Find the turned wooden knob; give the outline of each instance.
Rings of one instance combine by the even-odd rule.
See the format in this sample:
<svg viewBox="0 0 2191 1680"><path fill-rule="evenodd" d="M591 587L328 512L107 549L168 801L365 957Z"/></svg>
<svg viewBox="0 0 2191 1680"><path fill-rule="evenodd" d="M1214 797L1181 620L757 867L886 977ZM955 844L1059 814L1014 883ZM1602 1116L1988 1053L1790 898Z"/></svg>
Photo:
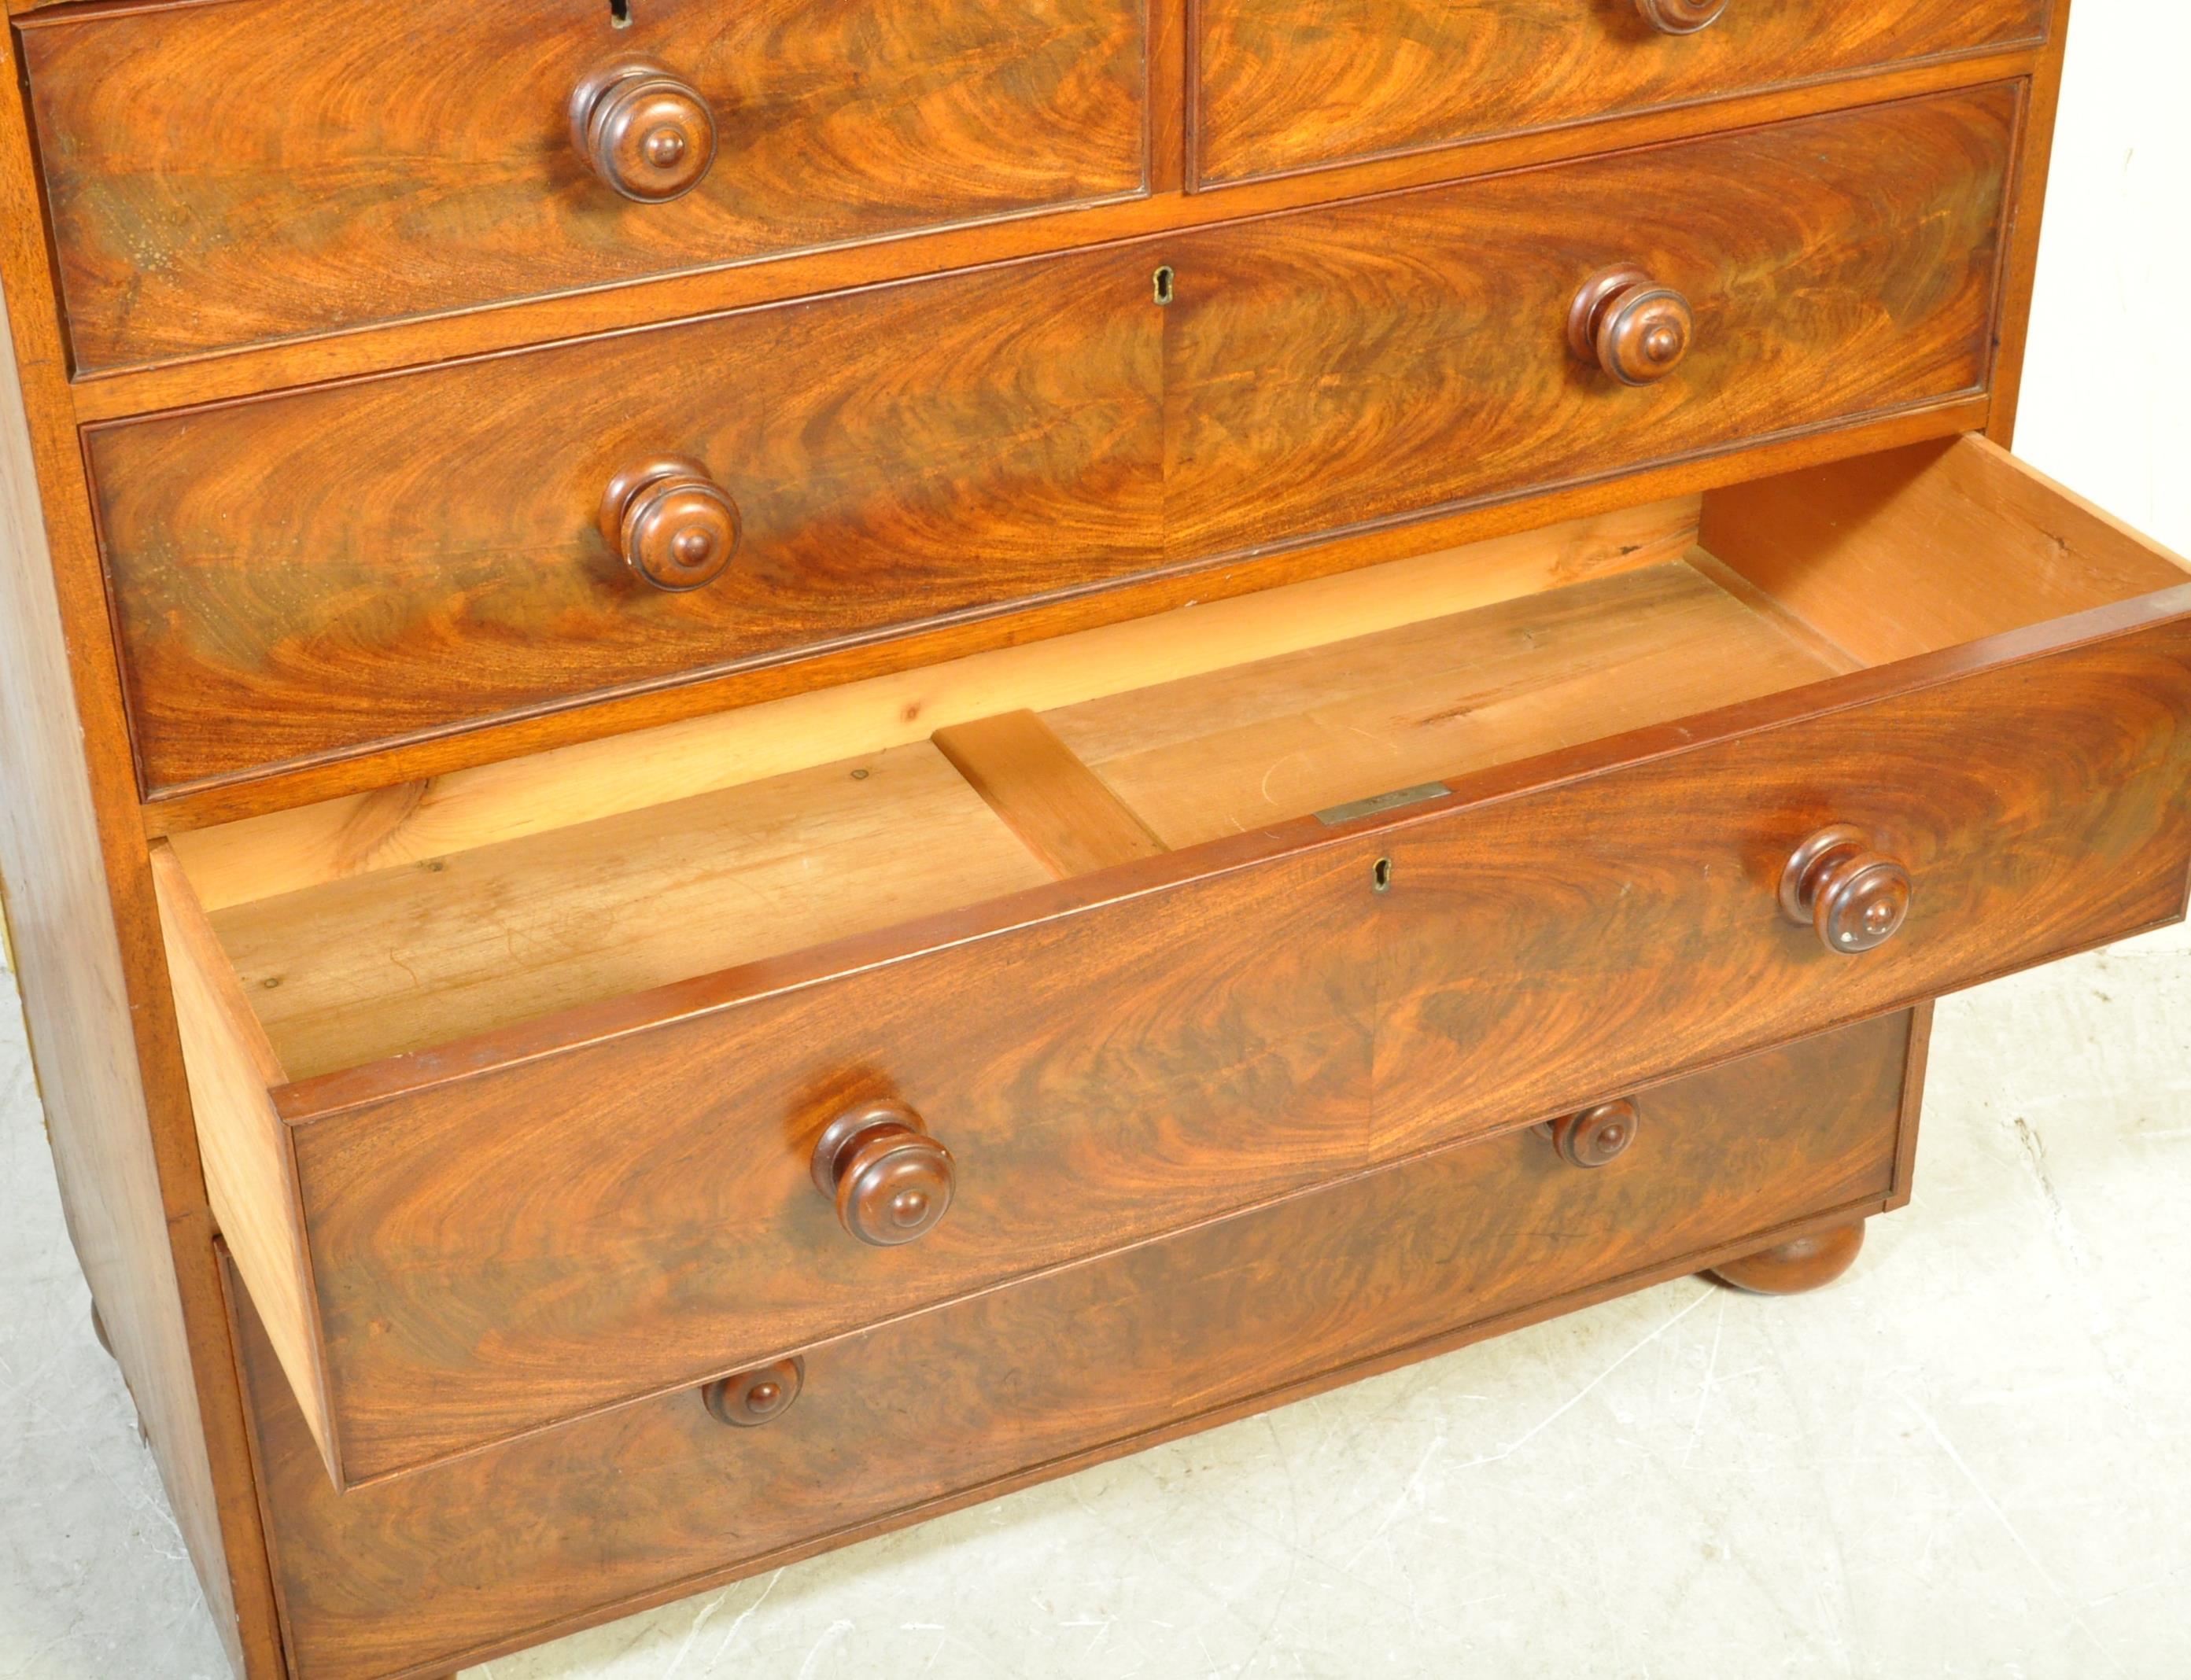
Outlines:
<svg viewBox="0 0 2191 1680"><path fill-rule="evenodd" d="M706 1408L720 1422L738 1427L754 1427L772 1422L789 1409L804 1388L804 1360L794 1358L736 1374L706 1384L702 1392Z"/></svg>
<svg viewBox="0 0 2191 1680"><path fill-rule="evenodd" d="M912 1241L934 1228L949 1209L955 1187L955 1170L950 1153L929 1133L919 1116L902 1103L883 1100L856 1107L832 1121L816 1143L811 1172L818 1189L834 1203L840 1223L851 1235L872 1246L894 1246Z"/></svg>
<svg viewBox="0 0 2191 1680"><path fill-rule="evenodd" d="M1568 320L1569 348L1579 360L1596 362L1607 374L1627 385L1642 385L1670 374L1685 357L1693 334L1693 318L1688 303L1678 291L1655 283L1645 270L1632 264L1619 264L1602 270L1584 282L1574 299Z"/></svg>
<svg viewBox="0 0 2191 1680"><path fill-rule="evenodd" d="M680 196L697 186L708 173L715 155L716 133L713 114L701 93L665 65L647 58L625 58L601 66L582 80L572 95L571 116L573 140L580 155L603 181L628 199L657 203Z"/></svg>
<svg viewBox="0 0 2191 1680"><path fill-rule="evenodd" d="M643 460L615 476L605 492L599 515L601 531L626 564L648 583L669 591L688 591L709 582L726 568L740 544L743 525L734 501L711 480L705 464L688 457L666 456Z"/></svg>
<svg viewBox="0 0 2191 1680"><path fill-rule="evenodd" d="M1639 1121L1638 1110L1632 1100L1622 1098L1602 1103L1553 1121L1545 1128L1558 1155L1571 1165L1584 1168L1602 1167L1625 1151L1634 1141Z"/></svg>
<svg viewBox="0 0 2191 1680"><path fill-rule="evenodd" d="M1693 34L1715 22L1726 9L1727 0L1636 0L1638 10L1653 28L1670 35Z"/></svg>
<svg viewBox="0 0 2191 1680"><path fill-rule="evenodd" d="M1784 915L1795 924L1812 926L1828 949L1846 955L1870 951L1892 937L1906 920L1912 893L1911 877L1902 865L1874 851L1869 834L1855 826L1841 824L1822 829L1803 842L1790 856L1779 883L1778 899Z"/></svg>

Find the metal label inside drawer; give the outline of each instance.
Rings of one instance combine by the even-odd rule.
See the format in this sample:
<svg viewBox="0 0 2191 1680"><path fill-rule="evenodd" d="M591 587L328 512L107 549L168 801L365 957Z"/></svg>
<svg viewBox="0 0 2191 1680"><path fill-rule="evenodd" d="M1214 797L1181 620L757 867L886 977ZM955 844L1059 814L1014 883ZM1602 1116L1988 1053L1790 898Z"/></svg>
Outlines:
<svg viewBox="0 0 2191 1680"><path fill-rule="evenodd" d="M1443 782L1431 782L1333 807L1314 813L1317 820L1328 826L1337 826L1403 807L1448 796L1453 790Z"/></svg>

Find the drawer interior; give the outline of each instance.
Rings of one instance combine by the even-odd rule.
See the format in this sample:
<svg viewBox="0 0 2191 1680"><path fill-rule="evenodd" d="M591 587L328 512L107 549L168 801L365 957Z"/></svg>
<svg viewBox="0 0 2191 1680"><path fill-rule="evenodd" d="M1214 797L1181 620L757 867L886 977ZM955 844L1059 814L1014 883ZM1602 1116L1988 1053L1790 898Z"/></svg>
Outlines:
<svg viewBox="0 0 2191 1680"><path fill-rule="evenodd" d="M286 1078L299 1081L969 906L1227 836L1253 835L1315 814L1341 823L1363 803L2183 584L2183 565L1974 437L1862 458L1303 584L403 787L174 837L174 856Z"/></svg>

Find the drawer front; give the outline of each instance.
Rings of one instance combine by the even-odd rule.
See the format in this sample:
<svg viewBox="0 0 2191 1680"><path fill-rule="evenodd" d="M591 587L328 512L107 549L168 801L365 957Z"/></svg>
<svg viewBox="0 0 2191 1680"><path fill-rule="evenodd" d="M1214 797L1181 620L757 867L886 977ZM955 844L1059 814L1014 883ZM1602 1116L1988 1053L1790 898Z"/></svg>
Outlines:
<svg viewBox="0 0 2191 1680"><path fill-rule="evenodd" d="M2045 37L2048 9L2042 0L1777 0L1769 5L1733 0L1707 28L1687 35L1665 32L1650 17L1699 9L1629 0L1470 0L1459 4L1399 0L1198 0L1194 30L1197 114L1192 144L1198 179L1212 185L1747 94L1962 54L2035 44Z"/></svg>
<svg viewBox="0 0 2191 1680"><path fill-rule="evenodd" d="M1161 554L1160 320L1147 258L1110 251L896 287L98 431L90 442L140 763L149 788L170 787L733 663L768 661L1155 566ZM656 587L621 559L599 524L605 492L632 465L666 455L697 457L734 506L743 530L730 567L701 588Z"/></svg>
<svg viewBox="0 0 2191 1680"><path fill-rule="evenodd" d="M88 440L138 749L148 792L174 789L700 673L798 658L1095 584L1699 455L1972 393L1987 381L1996 247L2017 95L2006 85L1563 167L296 394L95 429ZM597 526L605 487L629 465L665 451L696 458L743 517L738 556L711 583L676 593L640 582ZM1688 296L1696 326L1687 360L1653 385L1630 388L1571 355L1564 324L1578 285L1608 264L1634 260ZM1159 260L1175 269L1175 302L1160 308L1150 281Z"/></svg>
<svg viewBox="0 0 2191 1680"><path fill-rule="evenodd" d="M2001 86L1225 227L1177 241L1178 298L1166 326L1167 542L1176 557L1299 540L1544 486L1580 481L1975 391L1989 379L1996 262L2018 99ZM1656 383L1629 387L1574 355L1566 339L1570 303L1586 276L1625 263L1685 296L1694 318L1687 355Z"/></svg>
<svg viewBox="0 0 2191 1680"><path fill-rule="evenodd" d="M809 1350L800 1397L765 1427L727 1428L688 1389L338 1496L249 1307L237 1298L274 1567L299 1680L379 1675L413 1663L452 1660L765 1565L778 1556L993 1490L1006 1479L1052 1474L1233 1407L1266 1405L1293 1385L1342 1380L1366 1362L1417 1357L1509 1315L1574 1304L1784 1223L1831 1211L1874 1212L1891 1196L1911 1029L1898 1014L1644 1093L1636 1143L1603 1169L1569 1167L1537 1130L1511 1132Z"/></svg>
<svg viewBox="0 0 2191 1680"><path fill-rule="evenodd" d="M2191 589L2155 597L2176 615L2157 627L2044 657L1996 665L1864 703L1836 705L1833 684L1818 685L1813 713L1682 750L1700 732L1685 725L1654 733L1667 753L1509 799L1488 799L1391 834L1377 1047L1377 1149L1395 1155L1503 1114L1536 1112L1671 1065L1692 1064L2046 961L2182 917L2191 859ZM1784 915L1779 890L1796 848L1829 825L1851 825L1914 883L1905 922L1883 945L1852 955L1828 948L1819 927ZM1856 689L1893 678L1883 670L1839 680Z"/></svg>
<svg viewBox="0 0 2191 1680"><path fill-rule="evenodd" d="M1009 7L904 0L644 1L619 29L602 0L481 0L432 14L370 1L219 0L19 20L77 367L126 365L1139 192L1144 176L1144 9L1140 0L1038 0ZM631 57L653 60L675 84L669 105L646 111L692 125L693 145L659 180L611 160L604 174L573 137L572 98L601 67ZM632 198L684 185L712 121L714 158L698 182L668 201Z"/></svg>
<svg viewBox="0 0 2191 1680"><path fill-rule="evenodd" d="M777 991L648 1032L605 1031L579 1057L512 1058L489 1070L296 1127L296 1163L343 1478L361 1481L853 1329L1034 1270L1154 1234L1357 1168L1367 1156L1374 956L1367 868L1323 855L1237 873L1192 896L1149 895ZM812 1176L817 1140L833 1118L881 1098L906 1104L953 1157L956 1196L936 1228L901 1247L872 1247L851 1235Z"/></svg>

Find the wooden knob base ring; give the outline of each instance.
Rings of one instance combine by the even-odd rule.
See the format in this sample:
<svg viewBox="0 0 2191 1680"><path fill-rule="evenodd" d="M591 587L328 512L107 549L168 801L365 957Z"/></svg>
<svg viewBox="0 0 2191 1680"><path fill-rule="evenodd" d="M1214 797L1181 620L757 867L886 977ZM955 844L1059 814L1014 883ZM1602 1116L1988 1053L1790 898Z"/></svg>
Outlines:
<svg viewBox="0 0 2191 1680"><path fill-rule="evenodd" d="M1568 347L1577 360L1595 364L1616 381L1632 387L1648 384L1671 373L1686 357L1694 332L1693 315L1681 292L1655 282L1646 270L1632 264L1620 264L1597 271L1583 282L1572 301L1567 325Z"/></svg>
<svg viewBox="0 0 2191 1680"><path fill-rule="evenodd" d="M717 1421L737 1427L756 1427L774 1422L790 1408L803 1389L805 1370L803 1359L793 1358L718 1379L705 1385L702 1391L703 1404Z"/></svg>
<svg viewBox="0 0 2191 1680"><path fill-rule="evenodd" d="M1661 33L1677 36L1696 33L1716 22L1725 11L1728 0L1636 0L1637 9L1650 26Z"/></svg>
<svg viewBox="0 0 2191 1680"><path fill-rule="evenodd" d="M1588 1169L1602 1168L1626 1151L1635 1141L1640 1119L1636 1104L1631 1099L1621 1098L1602 1103L1551 1122L1540 1128L1548 1137L1561 1158L1573 1166Z"/></svg>
<svg viewBox="0 0 2191 1680"><path fill-rule="evenodd" d="M1811 926L1827 949L1841 955L1857 955L1879 947L1898 933L1907 918L1914 888L1906 867L1875 851L1867 831L1851 824L1835 824L1813 833L1795 849L1782 873L1777 896L1784 917L1797 926Z"/></svg>
<svg viewBox="0 0 2191 1680"><path fill-rule="evenodd" d="M712 480L706 464L689 457L667 455L646 458L613 476L605 491L597 520L605 537L633 572L651 586L674 593L697 589L714 581L728 567L742 544L743 524L735 502Z"/></svg>
<svg viewBox="0 0 2191 1680"><path fill-rule="evenodd" d="M840 1223L851 1235L873 1246L893 1246L916 1240L933 1229L948 1211L955 1192L955 1166L948 1150L929 1133L918 1115L902 1103L883 1100L855 1107L831 1121L817 1141L811 1167L817 1188L835 1205Z"/></svg>
<svg viewBox="0 0 2191 1680"><path fill-rule="evenodd" d="M666 65L652 59L629 56L600 65L579 82L571 98L570 117L573 144L590 169L620 196L639 203L660 203L681 196L699 184L712 167L716 148L716 128L712 111L700 93Z"/></svg>

